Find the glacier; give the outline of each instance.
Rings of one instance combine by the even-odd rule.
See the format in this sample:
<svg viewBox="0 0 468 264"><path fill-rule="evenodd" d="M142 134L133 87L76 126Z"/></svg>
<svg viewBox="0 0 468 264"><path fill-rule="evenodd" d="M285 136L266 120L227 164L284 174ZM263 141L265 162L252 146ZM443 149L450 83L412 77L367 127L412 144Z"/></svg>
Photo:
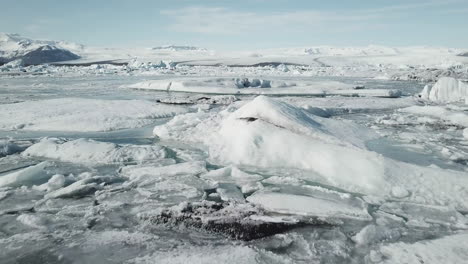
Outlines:
<svg viewBox="0 0 468 264"><path fill-rule="evenodd" d="M0 74L0 263L303 263L466 263L468 219L468 112L466 87L468 60L461 49L418 47L309 47L233 52L220 52L192 46L172 45L144 49L98 48L60 41L33 40L12 34L1 34L0 39L0 57L4 59ZM28 53L37 51L68 51L80 57L64 57L42 53L30 59Z"/></svg>

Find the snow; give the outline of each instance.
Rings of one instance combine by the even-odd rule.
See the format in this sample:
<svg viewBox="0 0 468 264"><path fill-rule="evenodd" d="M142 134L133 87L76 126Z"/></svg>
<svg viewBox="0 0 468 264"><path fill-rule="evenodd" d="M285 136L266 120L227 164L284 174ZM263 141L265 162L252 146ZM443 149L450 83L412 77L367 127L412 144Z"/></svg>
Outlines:
<svg viewBox="0 0 468 264"><path fill-rule="evenodd" d="M100 142L89 139L78 139L70 141L54 138L45 138L25 150L22 154L24 156L42 157L64 161L79 163L90 164L135 163L142 163L154 160L165 158L167 154L166 150L162 147L157 145L151 146L118 145L106 142Z"/></svg>
<svg viewBox="0 0 468 264"><path fill-rule="evenodd" d="M439 103L446 103L464 101L468 96L468 84L454 78L448 77L443 77L438 80L431 88L428 86L425 87L421 94L421 98Z"/></svg>
<svg viewBox="0 0 468 264"><path fill-rule="evenodd" d="M129 128L135 128L144 126L153 123L156 118L170 117L176 114L185 113L187 109L175 106L171 106L163 105L141 100L110 100L94 99L72 98L61 98L36 101L30 101L13 104L4 104L0 105L0 129L5 130L12 130L19 129L39 131L77 131L81 132L102 131L108 131Z"/></svg>

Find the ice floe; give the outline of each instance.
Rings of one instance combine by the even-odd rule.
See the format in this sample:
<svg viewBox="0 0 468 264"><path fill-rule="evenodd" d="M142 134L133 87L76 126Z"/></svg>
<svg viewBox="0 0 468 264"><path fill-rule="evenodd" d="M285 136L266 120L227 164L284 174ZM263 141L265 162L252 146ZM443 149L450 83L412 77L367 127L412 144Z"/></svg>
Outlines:
<svg viewBox="0 0 468 264"><path fill-rule="evenodd" d="M334 200L329 198L325 199L317 197L293 194L260 191L255 193L246 199L251 203L260 205L267 210L273 212L284 214L289 214L327 219L340 218L345 218L363 220L370 220L371 216L368 213L364 202L354 199L350 197L346 198L342 197Z"/></svg>
<svg viewBox="0 0 468 264"><path fill-rule="evenodd" d="M252 94L275 95L298 95L321 96L332 95L355 96L392 97L397 97L401 96L401 91L397 90L379 89L356 89L357 86L335 81L294 82L277 80L269 80L238 78L207 78L209 79L177 80L160 80L146 81L127 86L128 88L178 92L184 92L208 94Z"/></svg>
<svg viewBox="0 0 468 264"><path fill-rule="evenodd" d="M175 106L162 105L148 101L140 100L107 100L75 98L62 98L60 99L52 99L37 101L31 101L14 104L4 104L0 105L0 129L5 130L10 130L19 129L41 131L75 131L79 132L102 131L107 131L120 129L141 127L153 123L156 118L170 117L187 111L187 109Z"/></svg>
<svg viewBox="0 0 468 264"><path fill-rule="evenodd" d="M165 158L167 153L164 147L156 145L151 146L125 145L119 145L112 143L95 141L90 139L79 139L68 141L63 139L53 138L43 138L37 143L25 150L21 155L28 156L41 157L76 163L93 164L131 163L142 163Z"/></svg>

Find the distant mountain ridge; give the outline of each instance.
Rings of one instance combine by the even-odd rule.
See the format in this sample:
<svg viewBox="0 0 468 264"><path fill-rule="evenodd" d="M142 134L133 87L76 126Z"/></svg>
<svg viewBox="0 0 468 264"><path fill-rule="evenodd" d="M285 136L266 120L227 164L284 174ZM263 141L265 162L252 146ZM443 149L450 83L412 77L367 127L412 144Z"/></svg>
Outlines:
<svg viewBox="0 0 468 264"><path fill-rule="evenodd" d="M81 57L75 53L84 49L83 45L67 42L59 41L35 40L23 37L21 35L15 34L0 33L0 65L17 60L21 60L23 65L33 65L45 63L79 59Z"/></svg>
<svg viewBox="0 0 468 264"><path fill-rule="evenodd" d="M176 45L166 45L168 46L163 46L153 47L152 50L159 50L176 51L207 51L207 49L194 46Z"/></svg>

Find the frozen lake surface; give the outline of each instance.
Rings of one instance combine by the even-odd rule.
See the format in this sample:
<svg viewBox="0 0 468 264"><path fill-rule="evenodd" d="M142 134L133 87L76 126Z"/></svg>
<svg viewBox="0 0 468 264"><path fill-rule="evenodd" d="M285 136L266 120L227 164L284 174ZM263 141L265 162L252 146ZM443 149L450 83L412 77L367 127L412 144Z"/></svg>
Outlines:
<svg viewBox="0 0 468 264"><path fill-rule="evenodd" d="M222 76L200 75L187 77L164 74L155 76L101 75L62 75L53 73L42 75L0 75L0 263L439 263L466 263L468 242L468 106L462 103L431 104L416 96L424 87L424 83L360 78L287 76Z"/></svg>

